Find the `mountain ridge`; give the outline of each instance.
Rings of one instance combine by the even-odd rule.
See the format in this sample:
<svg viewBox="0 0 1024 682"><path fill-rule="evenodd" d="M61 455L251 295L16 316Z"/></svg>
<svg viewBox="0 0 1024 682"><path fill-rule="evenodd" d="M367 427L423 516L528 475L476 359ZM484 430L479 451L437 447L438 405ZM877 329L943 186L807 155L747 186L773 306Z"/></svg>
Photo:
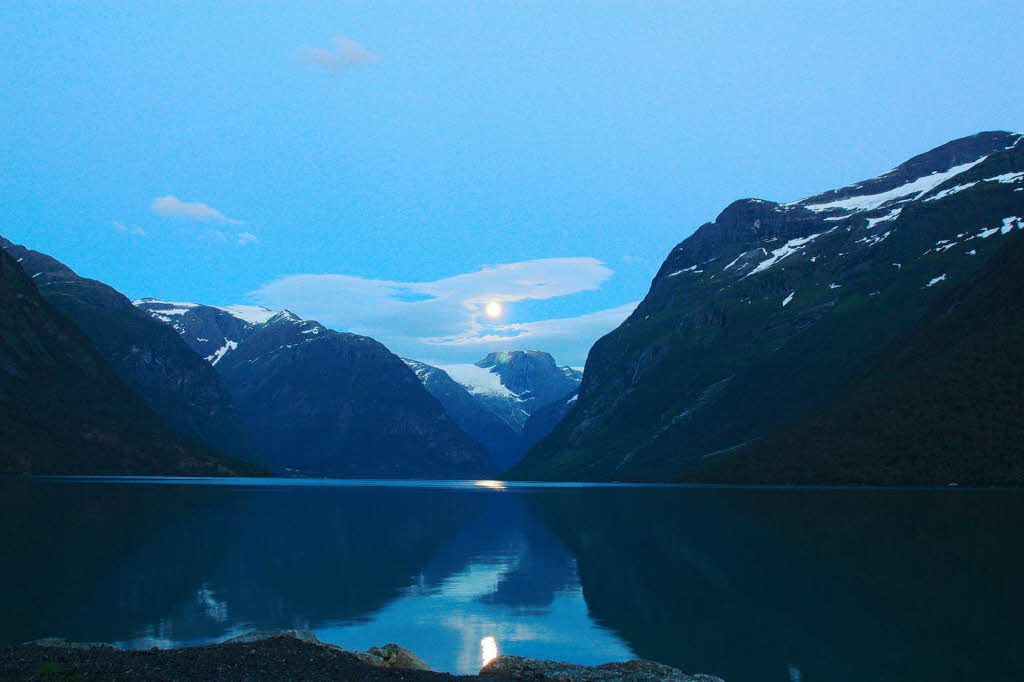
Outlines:
<svg viewBox="0 0 1024 682"><path fill-rule="evenodd" d="M441 406L403 361L373 338L332 330L313 320L304 320L288 310L274 311L257 306L216 306L142 298L134 304L173 329L216 370L234 398L262 462L276 471L298 476L462 478L493 474L495 469L482 446L450 420Z"/></svg>
<svg viewBox="0 0 1024 682"><path fill-rule="evenodd" d="M128 387L74 322L43 298L29 276L5 248L0 248L0 305L5 313L0 318L0 471L10 473L57 474L159 474L233 476L263 473L257 468L218 453L175 433Z"/></svg>
<svg viewBox="0 0 1024 682"><path fill-rule="evenodd" d="M671 250L642 302L620 327L598 340L590 351L576 406L510 475L519 478L663 480L679 477L712 454L736 452L752 440L787 423L841 391L893 342L916 324L938 297L941 289L972 278L1024 216L1024 153L1021 134L994 132L956 140L918 156L879 177L784 205L757 199L735 201Z"/></svg>

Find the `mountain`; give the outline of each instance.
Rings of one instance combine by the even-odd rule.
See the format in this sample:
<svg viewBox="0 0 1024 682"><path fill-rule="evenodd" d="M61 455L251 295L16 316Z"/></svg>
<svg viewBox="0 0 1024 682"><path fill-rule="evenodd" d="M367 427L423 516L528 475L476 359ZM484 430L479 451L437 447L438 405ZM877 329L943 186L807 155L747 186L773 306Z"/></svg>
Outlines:
<svg viewBox="0 0 1024 682"><path fill-rule="evenodd" d="M975 281L1021 223L1024 207L1024 135L990 131L951 142L909 160L881 176L785 205L755 198L737 201L670 251L641 304L621 326L598 341L591 350L576 406L510 475L521 478L669 480L693 475L714 460L723 467L769 434L785 432L818 408L850 399L867 371L899 353L953 288ZM889 452L888 473L858 477L820 469L805 482L940 480L939 472L912 460L911 449ZM770 469L778 454L761 452L759 471ZM867 449L890 447L884 441L863 435ZM918 354L922 367L937 358ZM960 455L987 458L995 452Z"/></svg>
<svg viewBox="0 0 1024 682"><path fill-rule="evenodd" d="M32 280L5 249L0 249L0 384L0 470L7 473L232 475L254 473L253 467L223 456L172 431L124 382L97 351L86 334L40 295Z"/></svg>
<svg viewBox="0 0 1024 682"><path fill-rule="evenodd" d="M478 396L471 394L467 388L454 380L443 370L417 361L404 359L430 394L440 402L446 413L457 426L485 447L496 468L501 471L509 468L519 461L527 449L519 433L485 406Z"/></svg>
<svg viewBox="0 0 1024 682"><path fill-rule="evenodd" d="M194 350L203 354L225 383L240 411L263 462L277 471L321 476L439 478L480 477L495 471L483 447L459 429L401 359L371 338L331 330L314 321L301 319L289 311L276 312L254 306L213 306L142 299L135 305L174 328Z"/></svg>
<svg viewBox="0 0 1024 682"><path fill-rule="evenodd" d="M133 302L135 306L168 325L180 334L185 343L214 366L228 353L237 348L238 344L269 321L277 312L260 306L242 305L212 306L183 302L169 302L151 298L145 298Z"/></svg>
<svg viewBox="0 0 1024 682"><path fill-rule="evenodd" d="M481 401L488 409L516 431L521 431L530 415L542 406L559 399L566 398L577 390L583 373L570 367L558 367L550 354L535 350L495 352L489 353L484 359L472 364L446 364L437 366Z"/></svg>
<svg viewBox="0 0 1024 682"><path fill-rule="evenodd" d="M15 258L46 300L74 322L122 379L171 427L180 433L220 451L242 456L250 453L249 441L229 394L216 372L171 330L134 306L126 297L102 282L78 276L72 269L48 255L18 246L0 237L0 246Z"/></svg>
<svg viewBox="0 0 1024 682"><path fill-rule="evenodd" d="M492 352L475 364L453 364L432 366L413 360L405 360L430 393L438 399L454 422L486 447L492 459L502 471L518 463L531 445L548 433L565 412L557 408L549 409L553 404L564 405L578 389L582 373L574 368L557 366L551 354L535 350ZM534 415L539 412L546 415L534 420Z"/></svg>
<svg viewBox="0 0 1024 682"><path fill-rule="evenodd" d="M715 458L687 475L686 480L799 483L827 480L855 483L910 484L1024 484L1024 338L1024 234L1016 229L980 274L945 293L932 307L917 326L872 365L840 399L801 418L794 426L774 432L731 457Z"/></svg>

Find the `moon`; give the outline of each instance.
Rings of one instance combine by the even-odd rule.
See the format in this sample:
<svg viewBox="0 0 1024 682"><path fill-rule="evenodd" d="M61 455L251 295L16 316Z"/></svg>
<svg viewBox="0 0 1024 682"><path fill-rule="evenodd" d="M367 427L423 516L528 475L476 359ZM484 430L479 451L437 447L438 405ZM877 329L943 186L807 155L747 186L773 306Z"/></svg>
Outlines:
<svg viewBox="0 0 1024 682"><path fill-rule="evenodd" d="M499 302L493 300L486 303L484 310L486 316L493 319L498 317L502 314L503 308Z"/></svg>

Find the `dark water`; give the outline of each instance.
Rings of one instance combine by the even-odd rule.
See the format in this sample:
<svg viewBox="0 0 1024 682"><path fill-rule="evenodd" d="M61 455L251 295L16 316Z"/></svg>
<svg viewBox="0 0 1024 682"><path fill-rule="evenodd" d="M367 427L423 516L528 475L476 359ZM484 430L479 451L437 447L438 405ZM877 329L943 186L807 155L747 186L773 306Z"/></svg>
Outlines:
<svg viewBox="0 0 1024 682"><path fill-rule="evenodd" d="M311 628L322 639L356 650L396 640L441 670L476 672L490 637L501 652L589 663L639 656L721 676L730 682L774 680L1012 680L1024 669L1024 591L1021 587L1024 493L1010 491L844 490L726 488L510 487L500 490L466 484L385 486L294 483L76 481L0 479L0 641L17 642L48 636L142 647L201 644L251 629Z"/></svg>

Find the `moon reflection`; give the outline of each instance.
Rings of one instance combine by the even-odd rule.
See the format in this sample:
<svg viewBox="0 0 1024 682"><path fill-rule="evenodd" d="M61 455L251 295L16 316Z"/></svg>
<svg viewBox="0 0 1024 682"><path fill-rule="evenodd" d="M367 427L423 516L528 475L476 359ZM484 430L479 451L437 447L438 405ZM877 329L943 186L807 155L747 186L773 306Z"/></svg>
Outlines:
<svg viewBox="0 0 1024 682"><path fill-rule="evenodd" d="M482 487L497 490L505 490L506 486L505 482L497 480L477 480L472 484L478 487Z"/></svg>
<svg viewBox="0 0 1024 682"><path fill-rule="evenodd" d="M480 643L481 651L482 667L488 665L498 654L497 644L496 639L492 636L487 636L482 638Z"/></svg>

